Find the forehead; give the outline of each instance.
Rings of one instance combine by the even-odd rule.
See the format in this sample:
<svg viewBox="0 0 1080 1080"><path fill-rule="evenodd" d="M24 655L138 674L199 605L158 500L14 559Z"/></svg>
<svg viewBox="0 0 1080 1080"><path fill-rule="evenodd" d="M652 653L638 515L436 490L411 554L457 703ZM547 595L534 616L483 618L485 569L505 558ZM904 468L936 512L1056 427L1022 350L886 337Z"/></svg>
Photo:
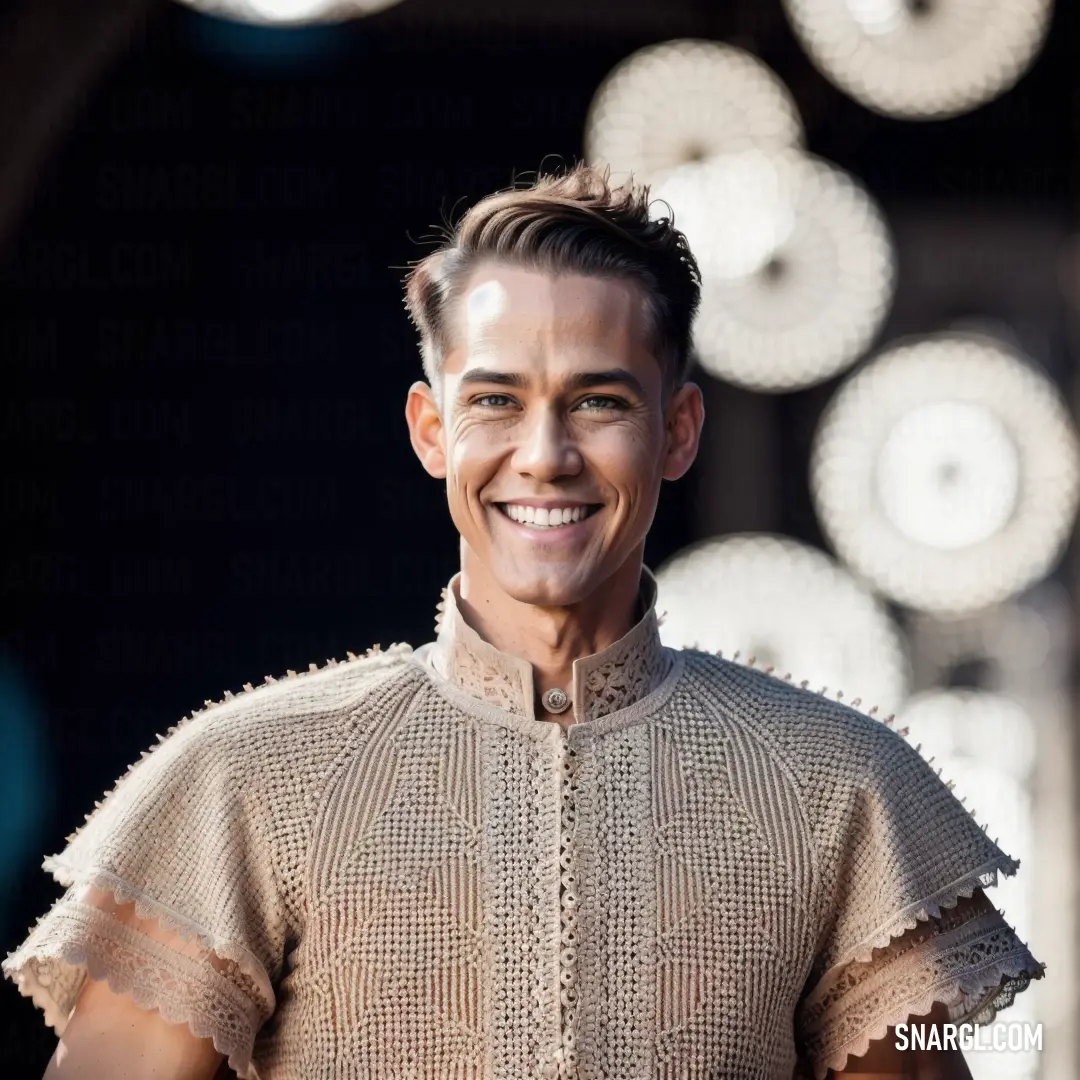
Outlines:
<svg viewBox="0 0 1080 1080"><path fill-rule="evenodd" d="M445 369L450 375L496 355L504 363L555 358L584 360L593 353L599 358L656 362L648 350L648 322L643 294L636 283L584 275L559 275L487 263L474 268L463 286L452 319L452 346L446 357Z"/></svg>

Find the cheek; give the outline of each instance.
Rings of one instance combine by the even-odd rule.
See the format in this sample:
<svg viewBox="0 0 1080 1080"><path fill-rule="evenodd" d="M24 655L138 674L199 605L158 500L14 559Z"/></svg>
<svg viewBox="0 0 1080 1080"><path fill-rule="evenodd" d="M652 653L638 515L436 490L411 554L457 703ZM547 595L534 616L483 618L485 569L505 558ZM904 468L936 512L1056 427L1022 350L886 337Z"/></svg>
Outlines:
<svg viewBox="0 0 1080 1080"><path fill-rule="evenodd" d="M452 489L475 491L486 483L498 470L501 454L497 445L485 430L467 428L454 433L447 448L448 480Z"/></svg>
<svg viewBox="0 0 1080 1080"><path fill-rule="evenodd" d="M594 442L590 456L594 467L601 477L614 487L628 491L637 491L654 486L660 473L662 448L657 438L650 432L635 428L622 428L604 434Z"/></svg>

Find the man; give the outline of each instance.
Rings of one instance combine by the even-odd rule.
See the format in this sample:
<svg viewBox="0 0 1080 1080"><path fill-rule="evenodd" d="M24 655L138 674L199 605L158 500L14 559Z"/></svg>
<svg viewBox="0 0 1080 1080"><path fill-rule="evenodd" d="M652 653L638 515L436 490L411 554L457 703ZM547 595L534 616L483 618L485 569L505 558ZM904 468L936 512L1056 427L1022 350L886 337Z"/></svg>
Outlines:
<svg viewBox="0 0 1080 1080"><path fill-rule="evenodd" d="M427 472L443 480L461 543L461 569L444 594L437 640L414 652L403 646L244 690L186 720L123 779L66 849L45 864L70 889L4 966L62 1035L45 1077L211 1078L224 1059L241 1075L276 1080L760 1078L841 1075L968 1077L958 1051L918 1057L893 1047L890 1026L921 1016L932 1022L990 1015L1042 969L980 890L1017 866L991 842L913 748L881 722L742 665L661 646L643 549L663 481L681 478L696 457L703 418L701 391L685 378L699 285L694 259L670 220L650 221L645 191L609 188L606 177L581 167L483 200L462 219L449 243L410 272L406 303L419 330L428 382L412 386L405 409L413 447Z"/></svg>

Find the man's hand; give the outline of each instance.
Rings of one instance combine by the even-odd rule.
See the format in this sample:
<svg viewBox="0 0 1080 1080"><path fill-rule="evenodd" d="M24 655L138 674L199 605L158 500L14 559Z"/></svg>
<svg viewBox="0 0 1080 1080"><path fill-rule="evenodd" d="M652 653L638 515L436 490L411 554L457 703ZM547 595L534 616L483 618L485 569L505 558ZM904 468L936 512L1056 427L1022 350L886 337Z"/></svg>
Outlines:
<svg viewBox="0 0 1080 1080"><path fill-rule="evenodd" d="M845 1080L973 1080L960 1049L938 1050L911 1049L897 1050L895 1043L895 1029L891 1026L883 1039L872 1041L867 1054L859 1057L850 1057L846 1067L838 1073L830 1074ZM909 1016L909 1023L942 1024L949 1021L947 1006L938 1002L927 1016Z"/></svg>

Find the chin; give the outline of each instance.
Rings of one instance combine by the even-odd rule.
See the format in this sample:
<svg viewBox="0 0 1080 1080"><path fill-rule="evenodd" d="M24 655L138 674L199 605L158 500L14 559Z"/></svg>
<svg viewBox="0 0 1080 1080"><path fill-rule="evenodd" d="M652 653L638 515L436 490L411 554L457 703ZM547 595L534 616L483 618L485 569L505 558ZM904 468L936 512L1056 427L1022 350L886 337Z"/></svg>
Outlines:
<svg viewBox="0 0 1080 1080"><path fill-rule="evenodd" d="M583 573L583 568L579 565L573 567L539 568L533 573L517 571L503 573L496 567L494 576L500 588L517 602L539 607L569 607L582 601L593 592L599 583L599 575Z"/></svg>

